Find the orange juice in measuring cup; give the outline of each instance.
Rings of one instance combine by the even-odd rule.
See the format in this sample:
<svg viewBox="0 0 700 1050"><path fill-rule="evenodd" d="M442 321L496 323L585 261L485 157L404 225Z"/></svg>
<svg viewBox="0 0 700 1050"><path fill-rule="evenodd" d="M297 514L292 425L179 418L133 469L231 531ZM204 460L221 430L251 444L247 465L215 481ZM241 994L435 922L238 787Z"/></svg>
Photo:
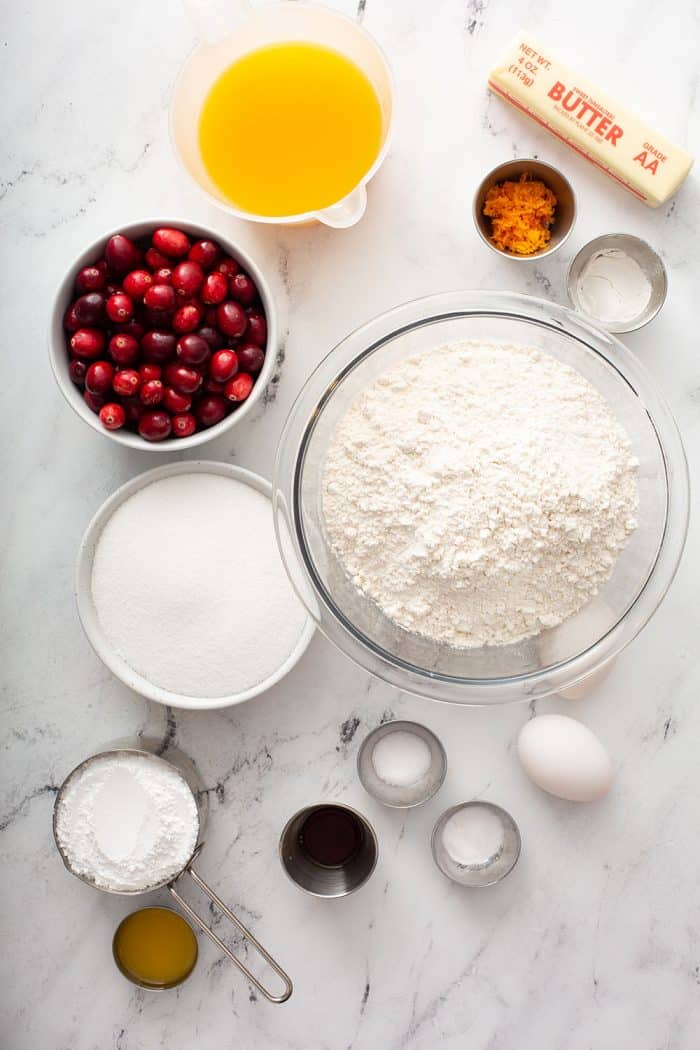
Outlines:
<svg viewBox="0 0 700 1050"><path fill-rule="evenodd" d="M278 3L247 10L247 17L232 27L226 25L227 16L202 20L202 14L211 16L217 10L208 0L194 11L207 39L198 45L184 66L174 90L171 108L171 132L177 156L194 180L216 203L239 217L270 223L298 223L316 220L334 227L349 227L360 219L366 206L366 184L379 167L388 149L393 103L392 76L380 48L358 24L330 8L302 3Z"/></svg>

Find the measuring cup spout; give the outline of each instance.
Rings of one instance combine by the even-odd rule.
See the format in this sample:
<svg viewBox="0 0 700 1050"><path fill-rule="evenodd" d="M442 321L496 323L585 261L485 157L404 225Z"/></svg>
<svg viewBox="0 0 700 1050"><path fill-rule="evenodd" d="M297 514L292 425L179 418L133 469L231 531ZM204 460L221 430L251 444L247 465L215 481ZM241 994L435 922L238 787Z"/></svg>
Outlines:
<svg viewBox="0 0 700 1050"><path fill-rule="evenodd" d="M200 39L209 44L217 43L228 35L250 15L252 8L249 0L182 0L185 10Z"/></svg>
<svg viewBox="0 0 700 1050"><path fill-rule="evenodd" d="M316 213L315 217L322 223L332 228L343 229L353 226L361 219L366 209L367 193L364 185L360 185L339 202Z"/></svg>

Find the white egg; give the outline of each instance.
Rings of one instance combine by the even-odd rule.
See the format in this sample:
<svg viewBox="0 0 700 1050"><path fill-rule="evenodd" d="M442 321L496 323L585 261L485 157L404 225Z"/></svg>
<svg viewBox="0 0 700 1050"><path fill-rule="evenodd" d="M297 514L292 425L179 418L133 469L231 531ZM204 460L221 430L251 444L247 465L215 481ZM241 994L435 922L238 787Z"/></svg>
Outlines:
<svg viewBox="0 0 700 1050"><path fill-rule="evenodd" d="M613 774L611 761L607 752L596 736L583 724L569 717L555 714L537 716L527 722L520 731L517 744L518 754L526 773L537 786L548 793L567 800L581 802L597 800L606 794L612 783Z"/></svg>

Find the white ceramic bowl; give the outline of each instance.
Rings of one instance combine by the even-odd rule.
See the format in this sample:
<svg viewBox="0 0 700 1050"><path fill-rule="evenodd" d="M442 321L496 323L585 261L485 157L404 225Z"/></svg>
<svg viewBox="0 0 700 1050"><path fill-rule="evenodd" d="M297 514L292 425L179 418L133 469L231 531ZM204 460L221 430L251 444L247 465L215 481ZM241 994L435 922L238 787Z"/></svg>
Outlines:
<svg viewBox="0 0 700 1050"><path fill-rule="evenodd" d="M52 309L49 332L49 353L52 369L59 388L69 404L84 421L100 434L126 447L149 452L170 452L191 449L222 435L247 417L265 389L274 369L278 346L278 328L275 309L269 285L258 265L246 251L214 229L177 218L166 217L143 220L124 225L106 232L90 244L72 263L58 288ZM241 406L213 427L197 431L187 438L169 438L159 442L148 442L137 434L125 429L110 431L103 427L98 416L87 407L80 391L70 379L69 370L70 361L62 319L73 295L73 283L78 270L101 257L107 240L115 234L121 233L133 239L144 237L162 226L179 228L193 238L214 240L229 254L241 263L258 288L266 316L268 335L264 364L248 398Z"/></svg>
<svg viewBox="0 0 700 1050"><path fill-rule="evenodd" d="M260 695L281 680L297 663L307 648L315 629L314 621L309 616L303 632L295 648L285 661L274 673L254 687L239 693L223 697L203 698L178 694L156 686L130 667L114 649L101 628L92 597L91 582L93 562L96 546L102 531L115 510L133 494L152 483L177 474L204 473L220 475L248 485L271 500L271 484L265 479L240 467L213 461L184 461L153 469L131 479L113 493L102 505L89 523L80 545L77 561L75 587L79 616L89 642L100 659L125 685L141 695L164 705L182 709L209 710L232 706Z"/></svg>

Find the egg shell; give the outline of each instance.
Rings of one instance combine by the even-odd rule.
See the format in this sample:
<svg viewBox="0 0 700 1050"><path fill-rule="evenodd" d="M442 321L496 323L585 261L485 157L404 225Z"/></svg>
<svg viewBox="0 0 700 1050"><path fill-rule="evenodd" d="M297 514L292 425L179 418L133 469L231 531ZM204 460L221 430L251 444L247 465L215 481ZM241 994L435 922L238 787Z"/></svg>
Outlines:
<svg viewBox="0 0 700 1050"><path fill-rule="evenodd" d="M517 744L518 754L526 773L537 786L548 793L570 801L583 802L597 800L607 793L612 783L613 773L610 757L596 736L583 724L569 717L555 714L537 716L527 722L520 731Z"/></svg>

